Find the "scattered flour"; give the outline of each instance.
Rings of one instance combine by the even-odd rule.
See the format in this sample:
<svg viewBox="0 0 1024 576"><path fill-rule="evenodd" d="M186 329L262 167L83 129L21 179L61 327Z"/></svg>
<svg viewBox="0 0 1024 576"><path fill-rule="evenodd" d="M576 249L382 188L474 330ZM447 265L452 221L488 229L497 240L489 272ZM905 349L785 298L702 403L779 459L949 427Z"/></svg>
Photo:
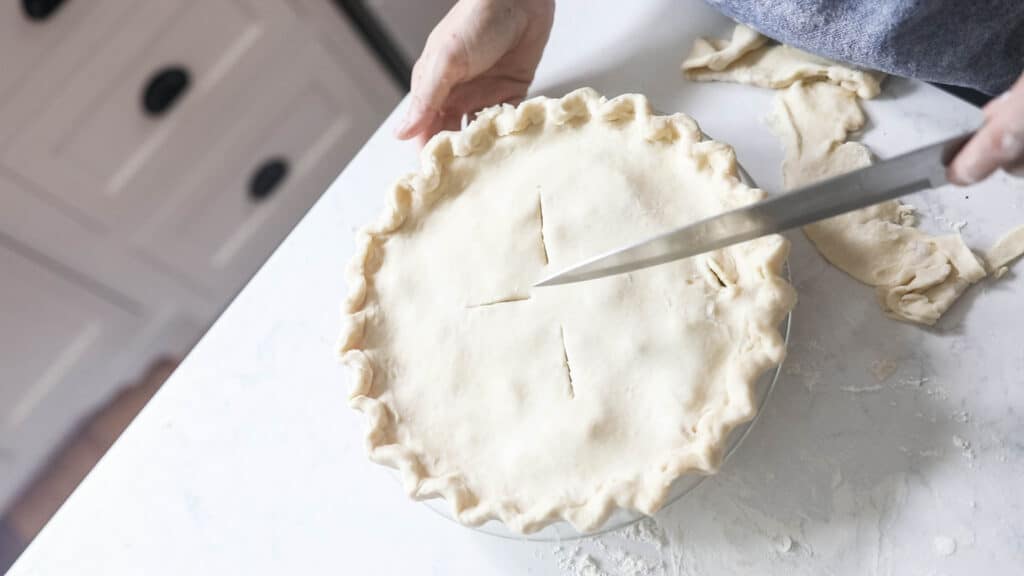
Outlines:
<svg viewBox="0 0 1024 576"><path fill-rule="evenodd" d="M942 215L937 215L933 217L936 221L946 226L952 230L959 233L961 230L967 226L967 222L963 220L954 221Z"/></svg>
<svg viewBox="0 0 1024 576"><path fill-rule="evenodd" d="M621 535L629 541L655 546L663 546L665 543L665 534L653 518L645 518L640 521L628 526L621 531Z"/></svg>
<svg viewBox="0 0 1024 576"><path fill-rule="evenodd" d="M907 387L920 387L929 381L928 377L905 377L900 379L900 384Z"/></svg>
<svg viewBox="0 0 1024 576"><path fill-rule="evenodd" d="M973 461L975 458L975 453L970 442L964 438L958 435L954 435L952 438L954 445L961 450L968 461Z"/></svg>
<svg viewBox="0 0 1024 576"><path fill-rule="evenodd" d="M878 391L884 388L882 385L870 385L868 386L840 386L839 388L841 391L853 393L861 393Z"/></svg>
<svg viewBox="0 0 1024 576"><path fill-rule="evenodd" d="M576 546L571 549L567 549L561 545L554 548L554 555L559 568L565 576L611 576L601 569L594 557L584 551L580 546Z"/></svg>
<svg viewBox="0 0 1024 576"><path fill-rule="evenodd" d="M781 535L776 542L776 549L781 553L791 553L794 549L794 542L792 538L786 535Z"/></svg>
<svg viewBox="0 0 1024 576"><path fill-rule="evenodd" d="M625 576L653 576L663 573L660 562L652 562L638 555L630 554L621 550L614 550L609 553L616 568L616 573Z"/></svg>
<svg viewBox="0 0 1024 576"><path fill-rule="evenodd" d="M653 519L647 518L618 531L581 540L580 544L568 549L560 545L554 547L553 551L559 568L564 576L669 576L662 558L666 552L667 544L664 533Z"/></svg>
<svg viewBox="0 0 1024 576"><path fill-rule="evenodd" d="M809 509L779 515L782 508L745 496L750 485L740 479L722 477L702 491L700 498L688 499L658 515L658 520L648 519L624 529L580 541L580 545L570 550L556 546L554 555L563 576L687 576L704 574L765 573L750 568L772 566L771 572L795 575L835 572L871 573L876 567L890 565L891 546L883 536L907 497L906 476L895 475L867 484L856 484L834 475L828 505L819 511Z"/></svg>
<svg viewBox="0 0 1024 576"><path fill-rule="evenodd" d="M576 567L574 574L578 576L607 576L607 573L600 569L593 557L585 553L580 559Z"/></svg>
<svg viewBox="0 0 1024 576"><path fill-rule="evenodd" d="M956 552L957 546L956 540L947 536L939 535L934 538L933 543L933 548L936 554L940 556L947 557L952 555Z"/></svg>

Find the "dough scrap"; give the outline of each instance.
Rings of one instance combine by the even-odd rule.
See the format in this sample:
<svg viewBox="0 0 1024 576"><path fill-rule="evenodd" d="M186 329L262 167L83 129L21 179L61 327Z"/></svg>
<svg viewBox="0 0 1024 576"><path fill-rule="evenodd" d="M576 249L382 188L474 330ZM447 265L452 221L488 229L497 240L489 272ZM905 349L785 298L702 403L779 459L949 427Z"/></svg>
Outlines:
<svg viewBox="0 0 1024 576"><path fill-rule="evenodd" d="M789 248L782 236L769 236L695 258L584 283L533 290L531 284L548 272L609 248L763 198L765 193L742 184L731 147L702 139L697 125L685 115L654 116L643 96L627 95L608 100L585 88L559 99L539 98L483 111L464 131L436 135L423 150L420 172L400 180L391 191L390 206L378 222L360 232L356 254L348 269L349 289L339 349L354 378L349 402L368 418L367 447L371 460L399 469L406 492L415 499L445 497L459 521L473 526L497 518L514 530L528 533L562 517L584 532L598 528L616 506L652 513L662 505L673 480L685 472L715 472L730 430L754 416L753 387L760 374L782 360L785 346L777 327L796 301L792 288L779 276Z"/></svg>
<svg viewBox="0 0 1024 576"><path fill-rule="evenodd" d="M862 129L866 121L858 99L877 96L883 75L875 72L854 70L783 45L771 44L758 45L746 27L738 25L731 41L700 40L682 67L694 80L720 80L780 89L775 98L768 124L784 144L783 179L785 189L793 189L871 164L871 154L863 144L848 141L850 134ZM894 200L803 227L805 234L830 263L862 282L875 287L880 306L891 317L932 326L968 286L987 275L984 267L958 234L934 238L914 227L913 209Z"/></svg>
<svg viewBox="0 0 1024 576"><path fill-rule="evenodd" d="M800 81L777 94L773 102L773 109L768 118L768 125L783 142L785 153L783 164L783 181L785 189L793 189L871 164L871 154L865 146L856 142L848 142L849 135L862 129L866 120L857 97L853 92L829 83Z"/></svg>
<svg viewBox="0 0 1024 576"><path fill-rule="evenodd" d="M969 286L986 276L985 270L958 234L935 238L915 228L912 208L893 200L812 224L804 227L805 234L830 263L862 282L875 287L880 305L887 314L898 319L932 325ZM799 82L776 95L769 124L784 143L786 155L783 165L784 186L789 190L869 165L872 158L867 148L858 143L846 141L849 134L862 128L865 120L856 96L845 88L821 82Z"/></svg>
<svg viewBox="0 0 1024 576"><path fill-rule="evenodd" d="M800 81L825 81L850 90L862 98L869 99L879 95L884 75L879 72L854 69L792 47L772 42L752 29L742 25L737 25L730 40L700 38L695 42L691 53L682 64L682 70L689 79L697 81L720 81L754 85L774 89L786 88Z"/></svg>
<svg viewBox="0 0 1024 576"><path fill-rule="evenodd" d="M875 286L879 303L887 314L897 319L932 325L970 285L985 277L986 272L958 234L932 237L905 223L908 218L908 207L895 202L887 202L807 226L803 230L822 255L834 265L864 283Z"/></svg>
<svg viewBox="0 0 1024 576"><path fill-rule="evenodd" d="M1012 230L999 239L994 246L987 251L984 256L986 269L997 278L1002 277L1008 270L1008 265L1024 254L1024 225Z"/></svg>
<svg viewBox="0 0 1024 576"><path fill-rule="evenodd" d="M700 37L696 40L691 53L682 65L682 69L689 74L701 74L702 70L719 72L724 70L744 55L767 44L769 39L749 27L742 25L737 25L734 29L731 39L727 40Z"/></svg>

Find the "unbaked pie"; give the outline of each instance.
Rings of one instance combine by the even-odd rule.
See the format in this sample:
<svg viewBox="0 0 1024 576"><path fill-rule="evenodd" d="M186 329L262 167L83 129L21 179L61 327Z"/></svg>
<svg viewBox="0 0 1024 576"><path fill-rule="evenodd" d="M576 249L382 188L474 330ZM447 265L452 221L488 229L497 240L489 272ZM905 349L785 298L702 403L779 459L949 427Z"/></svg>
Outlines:
<svg viewBox="0 0 1024 576"><path fill-rule="evenodd" d="M695 122L685 115L655 116L643 95L624 95L608 101L587 88L558 99L538 98L485 110L461 132L437 134L423 150L420 171L396 182L382 217L359 233L355 258L351 261L340 352L354 375L350 404L368 417L367 446L371 460L398 469L407 493L415 499L445 497L458 521L474 526L496 518L515 531L530 532L563 518L582 531L596 530L617 506L652 514L663 504L673 480L688 472L714 473L730 430L754 416L753 387L759 375L783 359L785 348L777 327L796 301L793 290L780 275L789 246L781 236L770 236L697 257L608 278L549 288L531 287L546 274L608 249L763 198L764 193L741 182L732 148L703 138Z"/></svg>

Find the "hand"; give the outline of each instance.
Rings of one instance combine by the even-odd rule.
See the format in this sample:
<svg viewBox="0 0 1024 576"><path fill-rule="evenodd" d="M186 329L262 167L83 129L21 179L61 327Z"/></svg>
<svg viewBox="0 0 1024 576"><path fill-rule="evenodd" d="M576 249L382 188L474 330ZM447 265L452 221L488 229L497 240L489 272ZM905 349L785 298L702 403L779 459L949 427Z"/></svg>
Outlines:
<svg viewBox="0 0 1024 576"><path fill-rule="evenodd" d="M1024 172L1024 112L1024 76L1022 76L1011 89L984 107L985 123L957 155L948 167L948 176L951 182L962 185L968 185L981 181L999 168L1018 173Z"/></svg>
<svg viewBox="0 0 1024 576"><path fill-rule="evenodd" d="M460 0L433 30L420 57L414 66L409 107L403 124L395 133L402 140L415 138L421 145L442 129L458 129L462 115L502 102L518 103L525 97L546 44L553 21L554 0Z"/></svg>

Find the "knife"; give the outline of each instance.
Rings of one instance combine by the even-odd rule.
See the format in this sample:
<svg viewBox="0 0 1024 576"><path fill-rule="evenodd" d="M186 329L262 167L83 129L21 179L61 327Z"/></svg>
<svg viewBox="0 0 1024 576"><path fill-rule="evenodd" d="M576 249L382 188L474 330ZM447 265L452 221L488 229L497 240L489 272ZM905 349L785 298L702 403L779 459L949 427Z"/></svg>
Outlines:
<svg viewBox="0 0 1024 576"><path fill-rule="evenodd" d="M697 255L763 236L777 233L926 189L946 184L946 166L974 132L969 132L830 179L824 180L782 195L717 215L597 256L558 272L538 282L535 287L551 286L588 280L635 270Z"/></svg>

